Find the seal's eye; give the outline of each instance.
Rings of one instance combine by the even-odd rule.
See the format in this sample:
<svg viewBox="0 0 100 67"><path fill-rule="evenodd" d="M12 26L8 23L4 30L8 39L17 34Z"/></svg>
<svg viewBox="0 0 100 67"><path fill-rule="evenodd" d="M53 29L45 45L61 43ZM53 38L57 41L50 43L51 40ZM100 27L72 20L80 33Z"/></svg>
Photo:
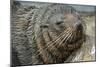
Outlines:
<svg viewBox="0 0 100 67"><path fill-rule="evenodd" d="M44 28L48 28L48 26L46 25L42 25L39 27Z"/></svg>
<svg viewBox="0 0 100 67"><path fill-rule="evenodd" d="M59 21L55 23L57 24L55 25L59 25L63 23L63 21Z"/></svg>

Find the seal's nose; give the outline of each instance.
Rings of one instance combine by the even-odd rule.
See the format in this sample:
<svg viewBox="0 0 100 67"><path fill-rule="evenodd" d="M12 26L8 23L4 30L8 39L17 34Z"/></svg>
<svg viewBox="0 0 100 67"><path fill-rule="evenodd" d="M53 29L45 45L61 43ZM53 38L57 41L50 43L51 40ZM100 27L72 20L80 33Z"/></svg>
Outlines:
<svg viewBox="0 0 100 67"><path fill-rule="evenodd" d="M75 28L76 26L77 30L82 30L82 25L80 21L79 21L75 23Z"/></svg>

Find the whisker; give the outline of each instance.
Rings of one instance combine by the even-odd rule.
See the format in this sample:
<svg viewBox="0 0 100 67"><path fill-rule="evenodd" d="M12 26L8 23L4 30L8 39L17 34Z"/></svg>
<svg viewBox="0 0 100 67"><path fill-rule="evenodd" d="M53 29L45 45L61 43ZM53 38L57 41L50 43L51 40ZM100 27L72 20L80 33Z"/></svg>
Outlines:
<svg viewBox="0 0 100 67"><path fill-rule="evenodd" d="M62 34L64 34L66 31L60 34L57 38L59 39L56 39L56 41L54 41L52 45L49 45L50 44L52 43L52 41L48 44L49 46L47 46L47 48L44 47L43 49L47 50L47 48L48 48L54 44L57 40L59 40ZM40 53L36 54L36 56L34 58L40 55L43 51L40 52L39 50L38 51Z"/></svg>
<svg viewBox="0 0 100 67"><path fill-rule="evenodd" d="M53 52L54 55L58 55L59 56L61 53L57 54L58 50L57 47L55 47L58 43L56 43L56 44L54 43L52 45L55 44L54 46L51 47L50 49L49 49L50 51L52 50L52 51L55 51ZM65 34L62 35L62 37L60 38L59 40L56 40L60 42L61 41L61 38L64 38L65 37L66 33L69 33L70 32L70 30L65 32ZM60 41L59 40L60 40ZM53 48L54 48L54 49ZM53 49L53 50L52 49ZM55 53L56 52L56 53Z"/></svg>
<svg viewBox="0 0 100 67"><path fill-rule="evenodd" d="M71 42L73 38L73 34L74 35L72 30L72 34L69 40L69 42Z"/></svg>
<svg viewBox="0 0 100 67"><path fill-rule="evenodd" d="M65 41L63 40L68 40L69 38L72 34L73 33L69 33L62 41L59 45L59 46Z"/></svg>
<svg viewBox="0 0 100 67"><path fill-rule="evenodd" d="M66 31L62 34L60 35L62 36L57 37L55 41L52 43L50 44L53 44L60 40L62 38L63 38L67 31ZM48 44L49 46L47 48L50 46L53 46ZM58 39L57 40L57 38L58 38Z"/></svg>
<svg viewBox="0 0 100 67"><path fill-rule="evenodd" d="M68 35L66 37L66 34L70 32L70 31L71 30L67 31L63 37L64 37L62 41L59 43L63 43L62 42Z"/></svg>
<svg viewBox="0 0 100 67"><path fill-rule="evenodd" d="M69 31L69 32L68 32L69 34L63 39L58 46L60 46L67 37L69 38L72 34L70 34L70 29ZM64 46L64 48L65 48L65 47ZM51 47L51 49L52 49L52 48Z"/></svg>
<svg viewBox="0 0 100 67"><path fill-rule="evenodd" d="M66 38L70 37L71 34L69 33L60 43L58 46L60 46Z"/></svg>
<svg viewBox="0 0 100 67"><path fill-rule="evenodd" d="M61 42L59 40L60 40L61 40L61 38L62 38L65 37L66 33L70 32L68 31L66 31L64 35L61 36L63 37L60 37L60 39L58 40L57 41ZM57 42L55 45L55 47L57 43L58 44ZM52 47L54 47L53 45ZM51 47L51 49L52 49L52 48Z"/></svg>
<svg viewBox="0 0 100 67"><path fill-rule="evenodd" d="M63 32L64 33L57 37L56 40L54 40L54 42L52 40L51 43L48 44L47 46L47 49L50 46L49 44L52 44L61 39L65 33L65 32ZM52 43L53 42L53 43ZM49 46L48 45L49 45ZM52 45L51 45L52 46Z"/></svg>

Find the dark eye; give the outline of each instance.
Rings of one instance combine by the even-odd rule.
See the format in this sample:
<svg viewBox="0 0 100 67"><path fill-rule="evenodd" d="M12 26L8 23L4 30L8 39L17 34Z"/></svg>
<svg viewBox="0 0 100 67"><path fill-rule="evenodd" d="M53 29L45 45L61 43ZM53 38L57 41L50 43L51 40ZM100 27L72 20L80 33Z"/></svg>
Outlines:
<svg viewBox="0 0 100 67"><path fill-rule="evenodd" d="M48 28L48 26L46 25L43 25L39 27L43 28Z"/></svg>
<svg viewBox="0 0 100 67"><path fill-rule="evenodd" d="M55 23L57 24L55 25L59 25L63 23L63 21L60 21Z"/></svg>

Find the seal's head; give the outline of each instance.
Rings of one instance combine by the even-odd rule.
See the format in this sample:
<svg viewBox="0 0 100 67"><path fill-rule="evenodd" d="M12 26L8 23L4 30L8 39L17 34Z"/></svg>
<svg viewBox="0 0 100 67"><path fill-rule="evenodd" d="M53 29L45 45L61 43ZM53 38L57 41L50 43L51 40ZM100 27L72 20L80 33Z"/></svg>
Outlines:
<svg viewBox="0 0 100 67"><path fill-rule="evenodd" d="M74 43L74 46L76 42L77 44L77 41L82 39L83 33L83 26L79 15L76 11L76 10L72 8L73 7L66 5L68 6L64 5L56 5L54 6L46 8L49 10L45 12L47 13L44 13L44 17L45 16L43 19L44 21L45 17L46 17L47 21L45 23L43 22L41 23L41 27L44 31L48 31L49 35L53 41L54 40L59 36L61 36L59 37L63 36L61 37L65 39L61 39L61 41L64 40L62 41L66 43L64 44L70 44ZM49 16L47 16L48 13Z"/></svg>
<svg viewBox="0 0 100 67"><path fill-rule="evenodd" d="M58 35L59 35L63 32L65 32L66 35L64 36L70 37L66 40L71 43L72 43L72 42L77 40L81 38L82 37L83 29L81 21L78 15L72 14L56 14L58 15L53 15L55 16L51 17L49 22L51 23L49 25L51 26L48 26L50 31L50 29L57 32L55 33Z"/></svg>
<svg viewBox="0 0 100 67"><path fill-rule="evenodd" d="M76 11L76 10L71 7L72 6L65 5L61 5L55 4L57 5L53 4L55 5L51 5L45 8L44 6L42 9L40 9L38 13L37 12L38 16L35 22L36 22L34 29L35 31L35 36L37 43L39 51L44 61L44 62L48 63L51 62L49 63L59 62L63 62L65 58L68 58L72 52L78 49L82 45L83 35L83 27L80 17ZM50 62L51 59L50 56L52 57L52 56L56 58L56 61L52 60L54 61ZM47 55L49 54L49 58L48 55L46 58L46 54ZM47 59L50 58L49 60Z"/></svg>

